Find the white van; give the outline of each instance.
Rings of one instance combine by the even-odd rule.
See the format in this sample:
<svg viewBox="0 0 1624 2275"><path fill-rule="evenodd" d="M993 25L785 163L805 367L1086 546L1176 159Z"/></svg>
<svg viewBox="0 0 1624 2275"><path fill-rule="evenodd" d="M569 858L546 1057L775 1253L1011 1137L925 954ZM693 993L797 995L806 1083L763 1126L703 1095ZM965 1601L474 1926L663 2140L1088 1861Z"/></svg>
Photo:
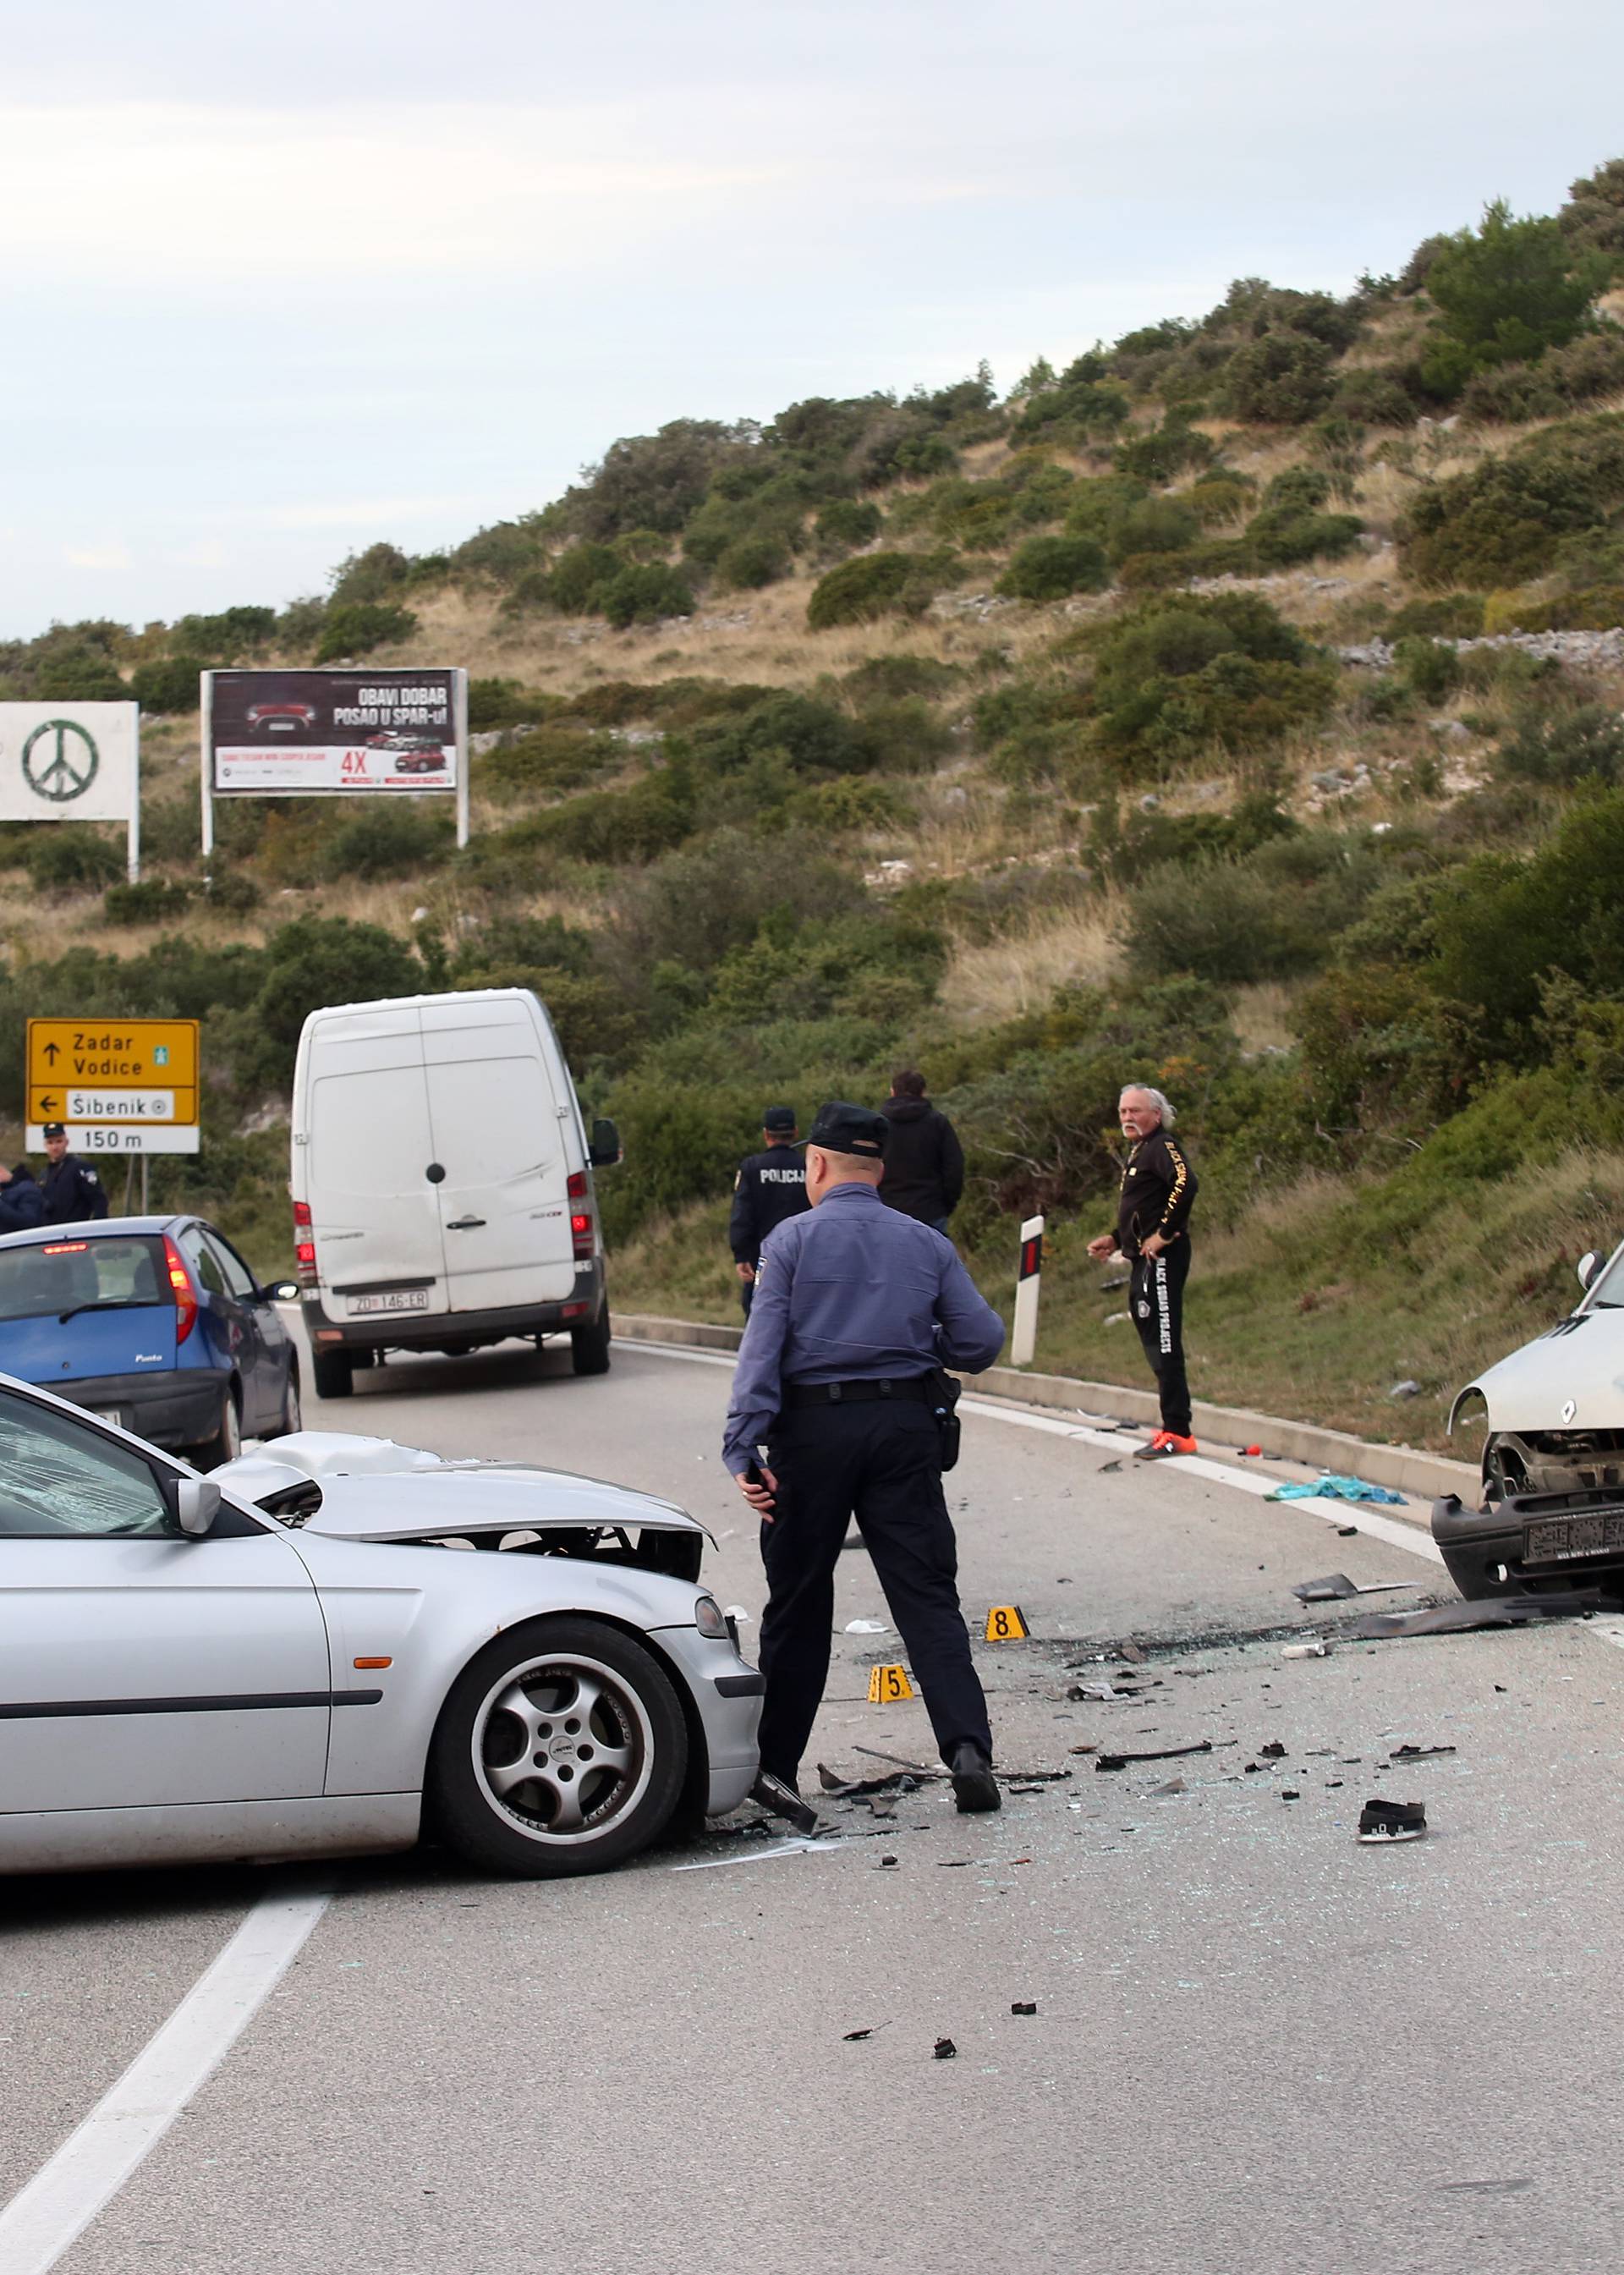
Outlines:
<svg viewBox="0 0 1624 2275"><path fill-rule="evenodd" d="M356 1366L371 1366L386 1349L462 1353L511 1337L570 1333L576 1373L598 1374L608 1369L610 1326L593 1169L620 1159L614 1124L599 1121L588 1141L571 1077L546 1009L532 991L503 987L322 1008L306 1018L295 1065L291 1182L299 1284L319 1396L348 1396Z"/></svg>

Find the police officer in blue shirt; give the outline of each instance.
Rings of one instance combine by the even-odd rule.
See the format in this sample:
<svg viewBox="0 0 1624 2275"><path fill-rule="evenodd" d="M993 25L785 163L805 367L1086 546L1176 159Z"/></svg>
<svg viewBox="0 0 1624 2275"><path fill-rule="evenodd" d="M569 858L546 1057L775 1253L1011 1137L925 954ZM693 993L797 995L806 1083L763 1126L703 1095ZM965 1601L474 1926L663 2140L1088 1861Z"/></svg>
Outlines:
<svg viewBox="0 0 1624 2275"><path fill-rule="evenodd" d="M724 1438L723 1460L762 1520L761 1546L769 1593L759 1642L766 1690L760 1730L763 1797L794 1816L797 1774L827 1677L834 1608L834 1573L850 1519L855 1515L920 1688L961 1811L1000 1807L986 1707L957 1598L956 1542L940 1483L940 1369L984 1369L1003 1347L1004 1324L976 1290L949 1240L931 1228L883 1205L879 1195L888 1125L883 1115L842 1101L820 1108L805 1147L808 1210L772 1232L762 1251L752 1311L743 1338Z"/></svg>

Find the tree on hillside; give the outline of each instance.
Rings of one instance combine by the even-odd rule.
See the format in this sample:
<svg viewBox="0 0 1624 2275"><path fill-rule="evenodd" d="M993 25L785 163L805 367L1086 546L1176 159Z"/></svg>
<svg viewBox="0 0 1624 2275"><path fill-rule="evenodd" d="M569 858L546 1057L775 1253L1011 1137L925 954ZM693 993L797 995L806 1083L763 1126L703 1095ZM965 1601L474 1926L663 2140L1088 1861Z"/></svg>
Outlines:
<svg viewBox="0 0 1624 2275"><path fill-rule="evenodd" d="M638 528L675 534L703 500L714 473L725 460L759 446L760 430L752 423L678 419L662 427L654 436L623 437L612 443L601 462L583 470L582 484L570 491L567 501L575 527L585 538L606 541Z"/></svg>
<svg viewBox="0 0 1624 2275"><path fill-rule="evenodd" d="M1614 158L1571 185L1568 202L1559 211L1558 223L1571 246L1580 249L1605 253L1616 270L1624 264L1624 158Z"/></svg>
<svg viewBox="0 0 1624 2275"><path fill-rule="evenodd" d="M1425 285L1441 321L1423 356L1423 376L1429 391L1444 399L1454 397L1474 374L1499 364L1531 361L1573 339L1591 322L1591 305L1608 280L1612 264L1605 253L1575 251L1556 219L1537 216L1514 217L1507 200L1499 200L1486 207L1480 229L1459 231L1433 256Z"/></svg>

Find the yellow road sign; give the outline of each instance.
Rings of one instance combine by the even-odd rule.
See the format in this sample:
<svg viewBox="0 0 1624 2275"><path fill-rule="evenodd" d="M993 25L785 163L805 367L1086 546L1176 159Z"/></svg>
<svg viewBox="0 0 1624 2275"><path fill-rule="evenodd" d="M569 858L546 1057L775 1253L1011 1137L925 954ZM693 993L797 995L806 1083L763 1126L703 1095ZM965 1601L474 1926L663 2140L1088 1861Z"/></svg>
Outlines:
<svg viewBox="0 0 1624 2275"><path fill-rule="evenodd" d="M27 1022L26 1077L31 1112L36 1103L42 1105L41 1119L102 1118L99 1115L74 1116L42 1107L45 1095L62 1097L69 1090L111 1099L126 1092L136 1107L168 1093L169 1106L157 1105L133 1116L143 1120L196 1122L199 1073L199 1024L196 1020L33 1018Z"/></svg>
<svg viewBox="0 0 1624 2275"><path fill-rule="evenodd" d="M881 1704L895 1703L912 1698L915 1694L904 1667L901 1665L876 1666L872 1668L868 1695L868 1703Z"/></svg>
<svg viewBox="0 0 1624 2275"><path fill-rule="evenodd" d="M1020 1606L1009 1605L991 1607L987 1613L985 1634L987 1641L1027 1639L1031 1632Z"/></svg>

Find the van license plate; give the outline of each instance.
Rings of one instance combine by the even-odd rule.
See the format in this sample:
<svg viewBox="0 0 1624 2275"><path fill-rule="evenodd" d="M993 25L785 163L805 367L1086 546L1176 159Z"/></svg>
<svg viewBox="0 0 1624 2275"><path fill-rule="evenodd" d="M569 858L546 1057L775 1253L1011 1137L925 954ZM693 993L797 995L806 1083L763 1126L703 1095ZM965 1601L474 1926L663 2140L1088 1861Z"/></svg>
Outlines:
<svg viewBox="0 0 1624 2275"><path fill-rule="evenodd" d="M429 1309L429 1290L426 1289L392 1290L350 1297L350 1315L426 1311Z"/></svg>

